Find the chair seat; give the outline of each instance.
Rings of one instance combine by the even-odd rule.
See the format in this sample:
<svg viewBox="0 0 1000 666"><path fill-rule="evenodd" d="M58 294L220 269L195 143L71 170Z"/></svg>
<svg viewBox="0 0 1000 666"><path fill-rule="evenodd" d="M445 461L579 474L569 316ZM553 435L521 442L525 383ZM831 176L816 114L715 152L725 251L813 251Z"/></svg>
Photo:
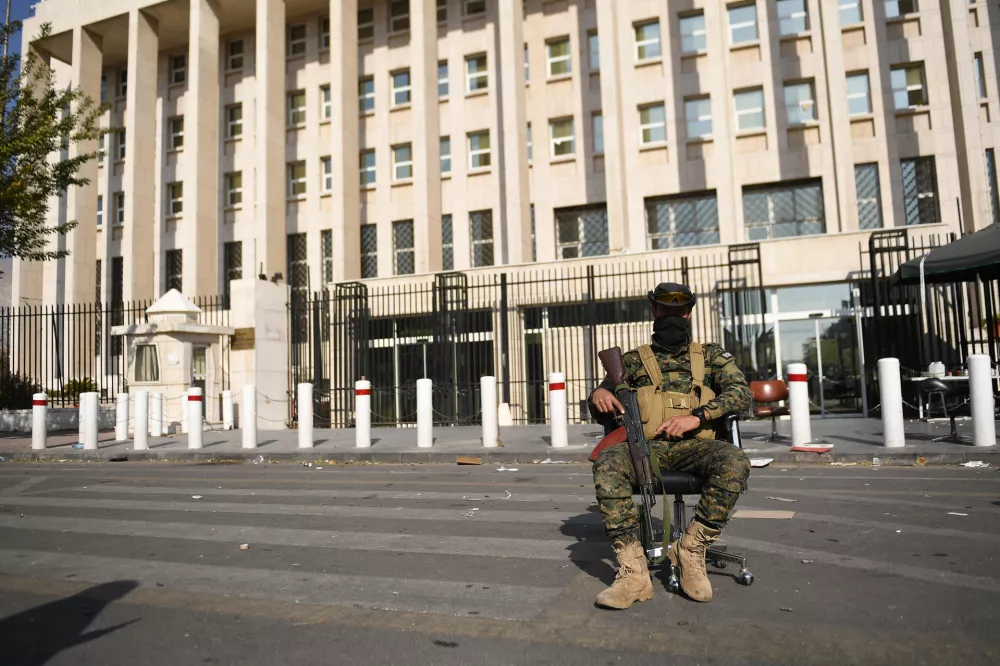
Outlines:
<svg viewBox="0 0 1000 666"><path fill-rule="evenodd" d="M705 481L701 478L687 472L667 471L663 471L662 476L663 484L666 488L661 488L658 482L654 483L656 493L663 493L672 495L681 494L700 494L704 485Z"/></svg>
<svg viewBox="0 0 1000 666"><path fill-rule="evenodd" d="M786 416L790 414L789 408L786 406L756 406L754 409L754 416L764 418L782 416Z"/></svg>

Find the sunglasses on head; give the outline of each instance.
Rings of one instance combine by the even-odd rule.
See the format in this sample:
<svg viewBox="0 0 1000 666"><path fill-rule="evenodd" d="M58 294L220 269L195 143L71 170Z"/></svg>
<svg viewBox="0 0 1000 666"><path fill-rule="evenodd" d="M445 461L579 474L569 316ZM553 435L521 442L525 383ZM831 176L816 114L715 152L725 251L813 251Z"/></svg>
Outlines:
<svg viewBox="0 0 1000 666"><path fill-rule="evenodd" d="M669 305L685 305L689 303L693 297L693 294L683 292L673 291L671 292L664 292L653 296L653 300L660 304Z"/></svg>

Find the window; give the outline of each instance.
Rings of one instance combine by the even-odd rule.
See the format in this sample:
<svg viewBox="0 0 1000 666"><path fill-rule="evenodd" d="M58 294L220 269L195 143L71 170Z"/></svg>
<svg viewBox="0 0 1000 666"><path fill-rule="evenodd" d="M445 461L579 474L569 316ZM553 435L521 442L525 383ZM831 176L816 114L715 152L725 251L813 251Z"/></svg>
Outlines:
<svg viewBox="0 0 1000 666"><path fill-rule="evenodd" d="M640 125L640 143L644 145L660 143L666 142L665 117L665 106L662 104L654 104L639 107Z"/></svg>
<svg viewBox="0 0 1000 666"><path fill-rule="evenodd" d="M333 258L333 237L332 230L329 229L321 231L322 274L324 283L330 283L334 281Z"/></svg>
<svg viewBox="0 0 1000 666"><path fill-rule="evenodd" d="M327 50L330 46L330 17L321 17L319 21L319 50Z"/></svg>
<svg viewBox="0 0 1000 666"><path fill-rule="evenodd" d="M928 101L926 89L924 83L924 75L922 63L894 68L891 71L891 82L895 109L898 111L927 105Z"/></svg>
<svg viewBox="0 0 1000 666"><path fill-rule="evenodd" d="M452 170L451 161L451 148L450 137L441 137L439 141L440 157L440 168L441 174L450 174Z"/></svg>
<svg viewBox="0 0 1000 666"><path fill-rule="evenodd" d="M117 131L117 146L118 150L117 159L120 161L125 160L126 156L126 130L123 128Z"/></svg>
<svg viewBox="0 0 1000 666"><path fill-rule="evenodd" d="M681 49L682 53L695 53L702 52L707 50L707 41L705 19L704 12L700 13L681 17L679 21L681 41Z"/></svg>
<svg viewBox="0 0 1000 666"><path fill-rule="evenodd" d="M895 18L919 11L917 0L885 0L885 14L887 19Z"/></svg>
<svg viewBox="0 0 1000 666"><path fill-rule="evenodd" d="M101 77L100 100L102 104L107 101L107 73L102 73Z"/></svg>
<svg viewBox="0 0 1000 666"><path fill-rule="evenodd" d="M472 16L485 13L486 9L486 4L485 0L463 0L464 12L464 16Z"/></svg>
<svg viewBox="0 0 1000 666"><path fill-rule="evenodd" d="M485 54L466 57L467 83L467 92L473 92L487 89L488 85L487 58Z"/></svg>
<svg viewBox="0 0 1000 666"><path fill-rule="evenodd" d="M858 216L860 229L881 229L883 225L882 219L878 163L855 165L854 169Z"/></svg>
<svg viewBox="0 0 1000 666"><path fill-rule="evenodd" d="M717 198L715 191L645 199L645 207L647 230L647 248L653 250L716 244L720 242Z"/></svg>
<svg viewBox="0 0 1000 666"><path fill-rule="evenodd" d="M571 73L571 64L570 41L567 36L546 42L546 57L548 76L553 77L564 75Z"/></svg>
<svg viewBox="0 0 1000 666"><path fill-rule="evenodd" d="M600 70L599 42L598 37L598 33L595 31L590 31L587 36L588 40L589 66L591 72L596 72Z"/></svg>
<svg viewBox="0 0 1000 666"><path fill-rule="evenodd" d="M448 17L447 6L448 0L437 0L436 7L437 23L446 23Z"/></svg>
<svg viewBox="0 0 1000 666"><path fill-rule="evenodd" d="M306 195L306 165L304 161L288 162L287 169L288 176L287 187L287 194L288 198L296 198Z"/></svg>
<svg viewBox="0 0 1000 666"><path fill-rule="evenodd" d="M819 234L825 233L825 222L821 180L813 180L743 188L743 209L748 241Z"/></svg>
<svg viewBox="0 0 1000 666"><path fill-rule="evenodd" d="M473 267L493 266L494 262L493 249L493 231L492 210L469 212L470 226L470 234L472 241L472 263Z"/></svg>
<svg viewBox="0 0 1000 666"><path fill-rule="evenodd" d="M415 273L414 248L414 232L412 220L393 222L394 271L394 275L408 275Z"/></svg>
<svg viewBox="0 0 1000 666"><path fill-rule="evenodd" d="M367 77L359 80L359 112L363 114L374 111L375 105L375 100L374 77Z"/></svg>
<svg viewBox="0 0 1000 666"><path fill-rule="evenodd" d="M442 239L442 268L446 271L450 271L454 269L453 234L453 223L451 214L444 214L441 219Z"/></svg>
<svg viewBox="0 0 1000 666"><path fill-rule="evenodd" d="M171 84L183 84L186 80L186 69L187 59L186 54L179 54L171 57Z"/></svg>
<svg viewBox="0 0 1000 666"><path fill-rule="evenodd" d="M176 249L166 251L165 256L165 280L166 290L176 289L178 291L182 291L183 287L182 275L183 269L183 259L182 250Z"/></svg>
<svg viewBox="0 0 1000 666"><path fill-rule="evenodd" d="M376 170L375 149L368 149L362 151L360 155L360 183L362 187L371 186L375 184L376 180Z"/></svg>
<svg viewBox="0 0 1000 666"><path fill-rule="evenodd" d="M357 13L358 31L358 41L371 40L374 36L374 8L366 8L364 9L359 9Z"/></svg>
<svg viewBox="0 0 1000 666"><path fill-rule="evenodd" d="M372 278L377 277L378 273L377 256L377 227L373 224L365 224L360 226L361 252L361 278Z"/></svg>
<svg viewBox="0 0 1000 666"><path fill-rule="evenodd" d="M306 25L294 25L288 27L288 34L287 55L290 57L304 55L306 51Z"/></svg>
<svg viewBox="0 0 1000 666"><path fill-rule="evenodd" d="M634 25L635 39L635 55L637 61L642 61L661 57L660 31L660 26L658 21L654 20L637 24Z"/></svg>
<svg viewBox="0 0 1000 666"><path fill-rule="evenodd" d="M711 136L713 131L712 110L710 96L703 96L685 100L685 114L688 139L699 139Z"/></svg>
<svg viewBox="0 0 1000 666"><path fill-rule="evenodd" d="M737 120L737 131L748 131L764 129L766 122L764 107L764 97L762 87L746 90L734 92L734 101Z"/></svg>
<svg viewBox="0 0 1000 666"><path fill-rule="evenodd" d="M439 98L445 98L449 96L449 75L448 64L446 60L438 62L437 72L438 74L438 92Z"/></svg>
<svg viewBox="0 0 1000 666"><path fill-rule="evenodd" d="M844 26L861 23L863 20L863 16L861 4L861 0L838 0L839 8L840 24Z"/></svg>
<svg viewBox="0 0 1000 666"><path fill-rule="evenodd" d="M235 40L228 43L227 52L227 71L234 71L243 69L244 65L244 44L243 40Z"/></svg>
<svg viewBox="0 0 1000 666"><path fill-rule="evenodd" d="M321 192L326 193L331 193L333 188L332 161L331 156L320 157L321 166L322 182Z"/></svg>
<svg viewBox="0 0 1000 666"><path fill-rule="evenodd" d="M533 158L533 151L532 128L530 121L527 125L527 151L528 161L530 165Z"/></svg>
<svg viewBox="0 0 1000 666"><path fill-rule="evenodd" d="M757 14L755 3L734 5L728 7L728 15L730 38L730 44L735 45L758 41Z"/></svg>
<svg viewBox="0 0 1000 666"><path fill-rule="evenodd" d="M242 202L242 171L237 171L226 174L225 178L226 188L226 199L228 207L234 207L239 206Z"/></svg>
<svg viewBox="0 0 1000 666"><path fill-rule="evenodd" d="M288 234L286 243L287 276L287 283L291 288L293 295L302 298L308 292L309 278L308 246L306 233ZM303 332L296 327L292 330L293 340Z"/></svg>
<svg viewBox="0 0 1000 666"><path fill-rule="evenodd" d="M389 25L389 33L404 32L410 30L410 17L409 0L393 0L390 2Z"/></svg>
<svg viewBox="0 0 1000 666"><path fill-rule="evenodd" d="M287 118L287 123L288 127L296 127L303 126L306 121L306 95L304 90L299 90L288 93L287 98L287 107L288 111Z"/></svg>
<svg viewBox="0 0 1000 666"><path fill-rule="evenodd" d="M592 122L593 148L594 155L604 155L603 115L600 111L592 114L591 118Z"/></svg>
<svg viewBox="0 0 1000 666"><path fill-rule="evenodd" d="M102 227L103 223L103 195L98 195L97 200L97 206L96 227Z"/></svg>
<svg viewBox="0 0 1000 666"><path fill-rule="evenodd" d="M332 116L332 104L331 89L329 85L324 85L320 87L321 96L320 94L321 102L321 118L324 120L330 120Z"/></svg>
<svg viewBox="0 0 1000 666"><path fill-rule="evenodd" d="M233 139L241 137L243 128L242 123L243 116L241 104L235 104L227 107L226 111L227 119L227 137Z"/></svg>
<svg viewBox="0 0 1000 666"><path fill-rule="evenodd" d="M560 119L550 120L549 124L550 130L550 137L551 153L552 157L557 157L575 154L574 127L573 118Z"/></svg>
<svg viewBox="0 0 1000 666"><path fill-rule="evenodd" d="M991 208L991 219L993 224L1000 223L1000 192L998 192L997 172L996 168L995 152L993 147L985 150L985 162L987 179Z"/></svg>
<svg viewBox="0 0 1000 666"><path fill-rule="evenodd" d="M530 66L529 49L527 43L524 46L524 68L525 80L526 84L530 83Z"/></svg>
<svg viewBox="0 0 1000 666"><path fill-rule="evenodd" d="M122 256L112 257L111 274L111 298L110 302L117 305L123 303L124 287L124 261Z"/></svg>
<svg viewBox="0 0 1000 666"><path fill-rule="evenodd" d="M183 147L184 137L184 119L182 115L177 117L174 117L169 120L170 136L170 145L172 150L176 150Z"/></svg>
<svg viewBox="0 0 1000 666"><path fill-rule="evenodd" d="M784 92L787 121L790 126L805 124L817 120L813 81L786 83L784 87Z"/></svg>
<svg viewBox="0 0 1000 666"><path fill-rule="evenodd" d="M122 69L119 73L119 78L118 97L126 97L127 93L127 69Z"/></svg>
<svg viewBox="0 0 1000 666"><path fill-rule="evenodd" d="M974 53L974 69L976 88L979 99L986 99L988 95L984 67L983 56L981 52Z"/></svg>
<svg viewBox="0 0 1000 666"><path fill-rule="evenodd" d="M848 112L849 116L866 115L872 113L870 94L869 78L867 72L858 72L860 73L849 74L846 79Z"/></svg>
<svg viewBox="0 0 1000 666"><path fill-rule="evenodd" d="M401 181L413 178L412 151L411 144L407 143L401 145L393 146L393 172L395 181Z"/></svg>
<svg viewBox="0 0 1000 666"><path fill-rule="evenodd" d="M183 210L183 182L174 182L167 185L168 205L168 215L175 216L182 214Z"/></svg>
<svg viewBox="0 0 1000 666"><path fill-rule="evenodd" d="M230 281L242 279L242 244L239 240L234 242L225 242L224 247L224 295L226 304L230 303L231 290L230 285Z"/></svg>
<svg viewBox="0 0 1000 666"><path fill-rule="evenodd" d="M411 100L411 91L410 74L409 69L395 71L391 73L392 89L392 102L394 106L408 104Z"/></svg>
<svg viewBox="0 0 1000 666"><path fill-rule="evenodd" d="M783 36L794 35L807 31L809 28L808 15L806 4L806 0L778 0L777 5L777 11L779 22L779 34Z"/></svg>
<svg viewBox="0 0 1000 666"><path fill-rule="evenodd" d="M536 243L535 222L535 206L533 202L530 206L530 222L531 244L531 250L532 262L537 261Z"/></svg>
<svg viewBox="0 0 1000 666"><path fill-rule="evenodd" d="M116 212L116 225L123 225L125 221L125 192L119 192L115 194Z"/></svg>
<svg viewBox="0 0 1000 666"><path fill-rule="evenodd" d="M609 243L607 210L605 205L559 209L555 210L555 219L557 234L557 259L572 259L582 257L607 255L609 251Z"/></svg>
<svg viewBox="0 0 1000 666"><path fill-rule="evenodd" d="M484 131L474 132L468 134L469 169L475 169L489 167L491 164L490 141L489 130Z"/></svg>
<svg viewBox="0 0 1000 666"><path fill-rule="evenodd" d="M156 346L152 344L141 344L136 346L136 351L134 373L134 380L138 383L150 383L159 381L159 372L157 352Z"/></svg>
<svg viewBox="0 0 1000 666"><path fill-rule="evenodd" d="M930 224L940 222L940 214L937 195L935 157L919 157L901 160L901 168L902 184L905 219L907 225Z"/></svg>

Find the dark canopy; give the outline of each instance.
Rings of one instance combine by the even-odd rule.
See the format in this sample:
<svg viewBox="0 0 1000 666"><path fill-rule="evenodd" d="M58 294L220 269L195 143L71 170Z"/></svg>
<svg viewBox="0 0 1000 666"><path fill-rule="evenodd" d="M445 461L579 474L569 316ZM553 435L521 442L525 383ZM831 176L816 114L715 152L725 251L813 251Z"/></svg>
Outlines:
<svg viewBox="0 0 1000 666"><path fill-rule="evenodd" d="M973 280L977 275L985 280L1000 279L1000 224L993 224L988 227L947 244L932 250L928 253L905 262L893 277L896 281L906 283L917 283L920 279L920 259L925 256L924 271L926 283L947 283Z"/></svg>

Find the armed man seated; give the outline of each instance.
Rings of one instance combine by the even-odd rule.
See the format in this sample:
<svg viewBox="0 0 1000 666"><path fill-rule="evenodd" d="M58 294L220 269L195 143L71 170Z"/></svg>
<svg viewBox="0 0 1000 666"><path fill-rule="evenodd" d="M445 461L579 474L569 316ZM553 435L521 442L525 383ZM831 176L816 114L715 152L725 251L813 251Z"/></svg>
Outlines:
<svg viewBox="0 0 1000 666"><path fill-rule="evenodd" d="M654 319L652 342L624 355L624 382L636 390L643 431L649 443L651 462L662 470L689 472L706 480L693 519L679 539L671 544L668 555L679 572L682 591L693 600L706 602L712 599L712 588L706 574L705 561L706 549L719 538L750 472L750 462L740 448L717 438L712 422L728 413L745 411L750 405L750 392L745 377L736 364L733 356L717 344L693 342L690 318L697 298L687 286L664 282L648 294ZM597 605L622 610L654 596L643 548L639 540L637 510L631 498L636 479L626 442L612 446L599 453L593 469L596 494L607 535L611 538L619 566L615 582L597 596ZM591 414L607 429L616 427L615 416L625 410L615 395L609 377L590 396Z"/></svg>

